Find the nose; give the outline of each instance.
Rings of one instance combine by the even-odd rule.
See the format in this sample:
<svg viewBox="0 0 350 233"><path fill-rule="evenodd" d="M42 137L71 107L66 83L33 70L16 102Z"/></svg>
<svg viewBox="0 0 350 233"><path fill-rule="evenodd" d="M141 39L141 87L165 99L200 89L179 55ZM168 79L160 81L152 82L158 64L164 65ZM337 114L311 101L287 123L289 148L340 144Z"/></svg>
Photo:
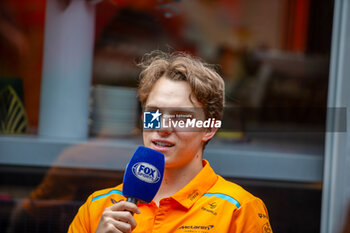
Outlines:
<svg viewBox="0 0 350 233"><path fill-rule="evenodd" d="M169 136L172 132L172 128L168 128L162 127L161 128L157 130L157 132L161 137L165 137Z"/></svg>

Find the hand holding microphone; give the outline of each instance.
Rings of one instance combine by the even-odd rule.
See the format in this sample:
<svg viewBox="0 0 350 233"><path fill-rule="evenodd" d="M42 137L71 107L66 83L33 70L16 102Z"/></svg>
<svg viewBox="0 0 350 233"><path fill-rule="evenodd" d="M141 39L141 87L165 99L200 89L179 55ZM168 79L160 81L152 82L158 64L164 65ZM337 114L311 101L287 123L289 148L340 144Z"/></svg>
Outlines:
<svg viewBox="0 0 350 233"><path fill-rule="evenodd" d="M138 214L141 212L137 207L138 200L147 203L151 202L159 189L163 178L164 170L164 154L146 147L140 146L135 152L128 164L124 176L122 194L127 197L127 201L122 201L105 209L101 217L96 233L115 232L131 232L136 226L136 222L133 216L133 212Z"/></svg>
<svg viewBox="0 0 350 233"><path fill-rule="evenodd" d="M126 202L125 200L106 208L102 214L99 224L95 233L122 233L131 233L136 226L136 222L134 218L131 213L138 213L139 215L140 211L134 203Z"/></svg>

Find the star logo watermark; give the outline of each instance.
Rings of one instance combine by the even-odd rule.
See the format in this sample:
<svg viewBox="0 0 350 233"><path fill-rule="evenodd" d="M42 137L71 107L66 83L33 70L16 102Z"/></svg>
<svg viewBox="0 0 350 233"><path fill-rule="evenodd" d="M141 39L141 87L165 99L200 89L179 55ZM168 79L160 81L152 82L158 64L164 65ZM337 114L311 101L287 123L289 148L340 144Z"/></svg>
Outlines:
<svg viewBox="0 0 350 233"><path fill-rule="evenodd" d="M161 126L161 117L162 113L159 112L159 108L158 110L154 112L155 111L145 111L143 114L143 128L146 129L159 129Z"/></svg>

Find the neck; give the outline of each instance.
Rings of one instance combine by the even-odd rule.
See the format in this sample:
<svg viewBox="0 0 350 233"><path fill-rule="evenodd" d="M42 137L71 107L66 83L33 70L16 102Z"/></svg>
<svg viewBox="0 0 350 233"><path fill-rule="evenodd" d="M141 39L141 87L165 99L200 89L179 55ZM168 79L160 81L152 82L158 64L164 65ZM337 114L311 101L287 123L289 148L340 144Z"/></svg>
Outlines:
<svg viewBox="0 0 350 233"><path fill-rule="evenodd" d="M202 162L201 155L198 155L191 161L184 166L170 167L165 168L163 180L160 188L157 194L154 199L157 205L159 205L159 201L163 198L171 196L180 190L184 187L200 172L203 167Z"/></svg>

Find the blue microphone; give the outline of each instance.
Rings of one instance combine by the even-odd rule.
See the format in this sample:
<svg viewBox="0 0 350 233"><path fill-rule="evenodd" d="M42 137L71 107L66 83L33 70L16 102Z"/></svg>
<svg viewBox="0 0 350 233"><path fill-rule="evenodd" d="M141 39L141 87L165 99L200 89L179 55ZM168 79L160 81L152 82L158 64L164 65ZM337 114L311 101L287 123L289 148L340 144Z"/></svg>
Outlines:
<svg viewBox="0 0 350 233"><path fill-rule="evenodd" d="M147 203L151 202L158 191L160 187L163 178L164 172L165 161L164 160L164 155L161 153L152 149L140 145L133 155L126 168L123 181L123 189L122 191L124 196L127 197L127 201L132 202L136 204L139 200Z"/></svg>

